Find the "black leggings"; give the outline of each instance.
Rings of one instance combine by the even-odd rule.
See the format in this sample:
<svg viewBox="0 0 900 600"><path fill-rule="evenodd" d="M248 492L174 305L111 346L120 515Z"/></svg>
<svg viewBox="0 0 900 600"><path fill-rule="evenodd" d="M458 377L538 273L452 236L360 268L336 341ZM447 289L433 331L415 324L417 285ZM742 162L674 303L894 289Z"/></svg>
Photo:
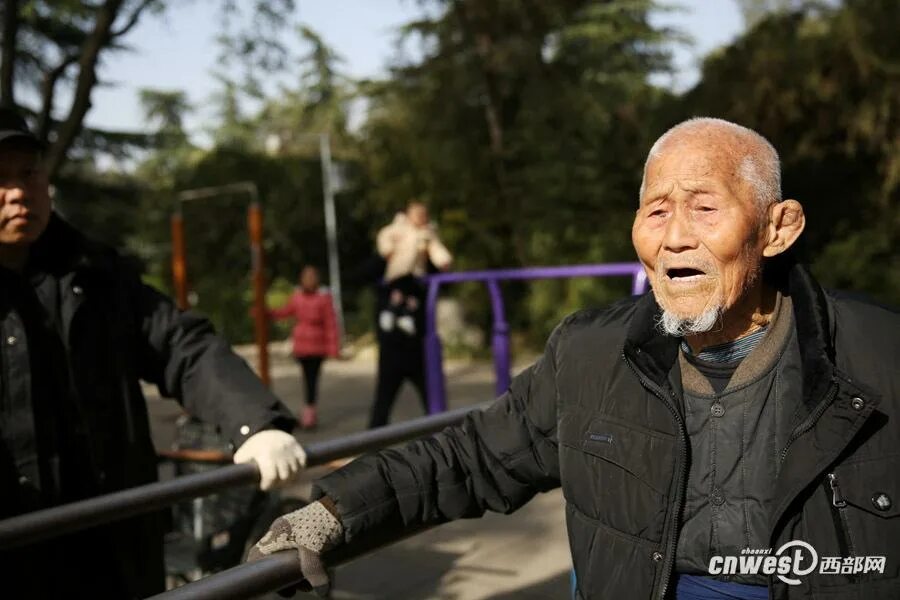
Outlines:
<svg viewBox="0 0 900 600"><path fill-rule="evenodd" d="M318 378L323 359L321 356L311 356L307 357L299 357L296 359L301 367L305 384L305 401L307 405L315 405L317 401Z"/></svg>

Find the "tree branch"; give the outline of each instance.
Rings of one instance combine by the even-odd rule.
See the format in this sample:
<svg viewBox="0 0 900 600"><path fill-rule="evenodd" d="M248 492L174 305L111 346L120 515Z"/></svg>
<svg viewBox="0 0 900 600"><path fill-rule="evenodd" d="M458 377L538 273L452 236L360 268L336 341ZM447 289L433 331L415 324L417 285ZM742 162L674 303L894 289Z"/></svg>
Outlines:
<svg viewBox="0 0 900 600"><path fill-rule="evenodd" d="M15 106L14 92L15 78L15 61L18 29L19 25L18 0L3 0L3 13L2 64L0 64L0 106L7 107Z"/></svg>
<svg viewBox="0 0 900 600"><path fill-rule="evenodd" d="M56 139L49 149L45 158L45 165L51 178L56 175L64 161L67 153L81 129L83 120L91 105L91 93L97 82L96 68L100 52L111 42L112 27L122 7L123 0L106 0L102 6L98 9L94 29L81 46L79 54L79 72L70 109L67 117L59 126Z"/></svg>
<svg viewBox="0 0 900 600"><path fill-rule="evenodd" d="M499 233L500 239L510 239L513 252L520 264L525 264L526 254L523 239L513 215L517 214L510 192L507 175L507 160L505 142L505 127L503 111L504 95L501 88L495 60L495 40L490 29L491 7L496 6L480 0L453 0L452 5L465 37L469 39L475 51L475 66L479 70L484 83L485 94L484 115L489 137L489 154L497 192L497 199L502 212L506 217L502 219Z"/></svg>
<svg viewBox="0 0 900 600"><path fill-rule="evenodd" d="M143 11L151 5L155 3L158 0L143 0L139 6L135 9L122 27L111 33L111 38L118 38L128 33L137 23Z"/></svg>
<svg viewBox="0 0 900 600"><path fill-rule="evenodd" d="M501 99L496 80L496 74L491 66L491 57L493 42L490 33L483 29L479 29L471 17L464 2L460 0L455 0L453 5L463 30L472 41L478 59L477 63L484 81L486 94L486 101L484 105L485 118L489 133L491 153L501 162L504 149L503 139L504 135L500 112Z"/></svg>
<svg viewBox="0 0 900 600"><path fill-rule="evenodd" d="M58 81L65 73L67 69L78 61L79 56L74 54L67 57L59 64L49 71L45 72L41 87L41 93L42 101L36 129L36 134L41 141L47 142L50 130L52 114L54 102L55 90Z"/></svg>

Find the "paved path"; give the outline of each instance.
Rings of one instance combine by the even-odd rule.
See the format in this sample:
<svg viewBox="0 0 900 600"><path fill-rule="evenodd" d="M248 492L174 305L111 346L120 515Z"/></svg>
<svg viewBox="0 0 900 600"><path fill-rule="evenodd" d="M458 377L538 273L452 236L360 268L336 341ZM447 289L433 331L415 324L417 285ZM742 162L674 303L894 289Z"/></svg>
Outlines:
<svg viewBox="0 0 900 600"><path fill-rule="evenodd" d="M471 600L556 599L568 597L571 562L566 539L561 494L557 491L539 496L513 515L488 514L484 518L450 523L369 555L338 569L333 597L337 600L411 599ZM326 362L321 378L319 426L316 431L299 433L300 442L334 438L366 428L374 387L375 365L372 359L362 359ZM456 364L448 365L448 392L450 408L476 403L493 397L493 372L490 364ZM298 366L276 348L271 359L274 392L295 412L300 408L302 396ZM154 397L148 388L148 404L157 448L168 448L173 441L174 422L182 412L175 402ZM400 393L392 417L393 421L421 416L422 408L412 387L406 384ZM303 497L309 488L309 479L305 477L289 490L288 494ZM248 359L253 362L252 354L244 352Z"/></svg>

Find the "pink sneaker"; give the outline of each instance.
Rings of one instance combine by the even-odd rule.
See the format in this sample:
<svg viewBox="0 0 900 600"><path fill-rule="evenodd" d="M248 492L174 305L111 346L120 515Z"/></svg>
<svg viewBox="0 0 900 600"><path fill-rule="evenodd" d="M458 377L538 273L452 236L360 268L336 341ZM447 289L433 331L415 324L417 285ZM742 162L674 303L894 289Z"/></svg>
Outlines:
<svg viewBox="0 0 900 600"><path fill-rule="evenodd" d="M317 425L317 411L315 406L310 405L306 405L303 410L301 419L302 429L314 429Z"/></svg>

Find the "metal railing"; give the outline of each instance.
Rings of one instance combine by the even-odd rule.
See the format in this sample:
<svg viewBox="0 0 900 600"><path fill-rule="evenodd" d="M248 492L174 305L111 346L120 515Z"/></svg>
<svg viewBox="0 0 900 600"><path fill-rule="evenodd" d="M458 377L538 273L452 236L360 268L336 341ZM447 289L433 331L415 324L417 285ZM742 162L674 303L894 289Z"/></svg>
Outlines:
<svg viewBox="0 0 900 600"><path fill-rule="evenodd" d="M293 552L280 552L250 563L246 563L151 597L152 600L242 600L302 583L304 578L297 555ZM350 545L342 546L323 554L322 559L329 568L338 566L389 545L416 535L432 527L420 525L403 531L398 537L388 538L371 536Z"/></svg>
<svg viewBox="0 0 900 600"><path fill-rule="evenodd" d="M239 464L181 477L168 481L149 484L89 499L38 511L0 521L0 550L18 547L104 524L151 512L179 502L225 489L259 482L259 472L255 464ZM307 467L322 465L336 459L350 457L436 432L448 426L459 423L468 412L485 407L489 402L449 411L441 414L414 419L372 430L360 432L336 439L313 443L303 446L307 453Z"/></svg>

